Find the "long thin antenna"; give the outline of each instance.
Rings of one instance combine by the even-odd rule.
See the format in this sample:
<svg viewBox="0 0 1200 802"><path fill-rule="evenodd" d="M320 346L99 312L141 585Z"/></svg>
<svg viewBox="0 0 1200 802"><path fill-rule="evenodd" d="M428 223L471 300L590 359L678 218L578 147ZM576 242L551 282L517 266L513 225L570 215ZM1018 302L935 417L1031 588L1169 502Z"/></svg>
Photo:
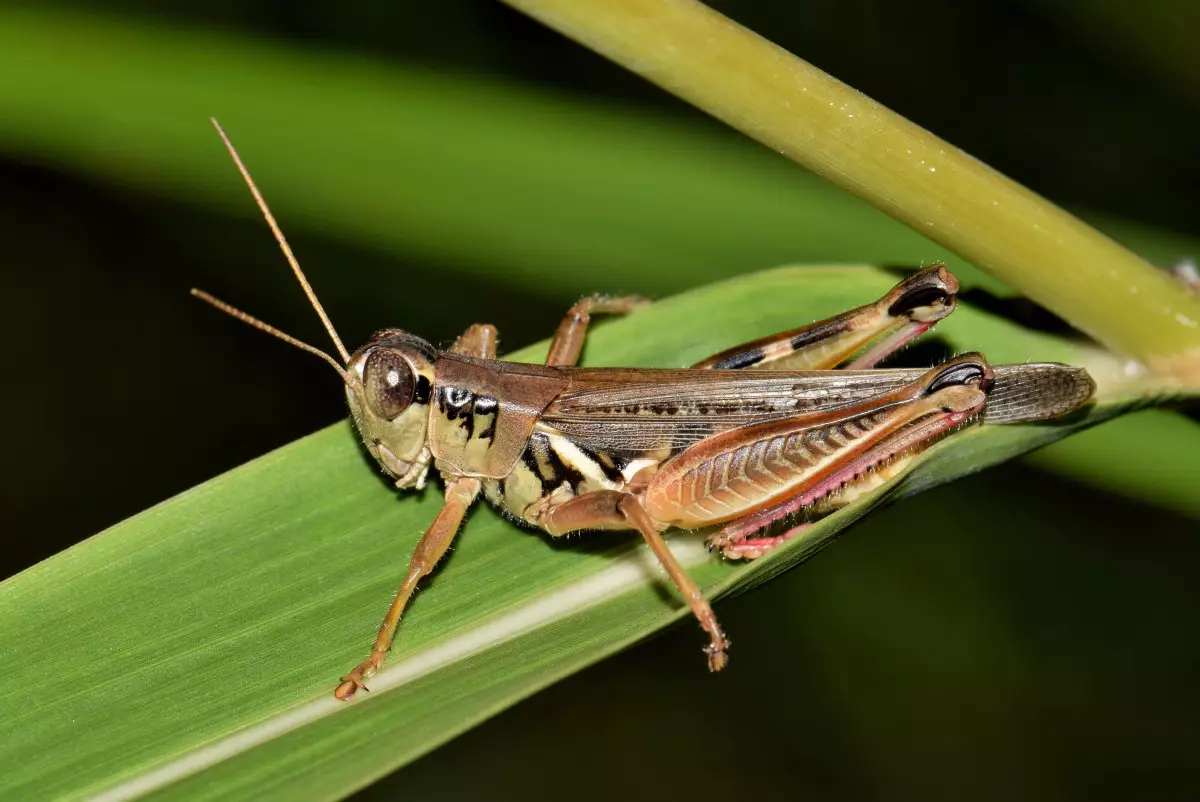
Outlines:
<svg viewBox="0 0 1200 802"><path fill-rule="evenodd" d="M332 324L300 267L288 243L265 201L229 138L215 118L210 119L246 183L300 284L333 341L339 354L345 363L349 363L349 354L337 334ZM217 301L214 305L249 323L254 319ZM265 331L269 331L287 340L287 336L263 324L252 323ZM211 303L216 300L198 295ZM294 344L303 345L298 341L293 340Z"/></svg>
<svg viewBox="0 0 1200 802"><path fill-rule="evenodd" d="M204 291L194 288L189 291L194 296L239 320L280 339L300 349L315 355L327 361L342 377L344 381L349 381L347 372L331 355L288 334L218 299Z"/></svg>

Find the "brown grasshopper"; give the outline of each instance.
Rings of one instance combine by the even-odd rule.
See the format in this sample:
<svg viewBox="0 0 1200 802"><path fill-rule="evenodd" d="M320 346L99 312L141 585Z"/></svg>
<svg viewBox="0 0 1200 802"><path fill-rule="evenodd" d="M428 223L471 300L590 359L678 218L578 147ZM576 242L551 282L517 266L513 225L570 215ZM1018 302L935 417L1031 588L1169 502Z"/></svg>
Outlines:
<svg viewBox="0 0 1200 802"><path fill-rule="evenodd" d="M798 533L797 515L827 512L887 480L905 460L958 429L981 420L1000 423L1046 419L1070 412L1089 400L1095 385L1084 369L1049 363L991 367L981 354L965 353L929 370L873 369L878 362L953 312L958 282L942 265L912 274L876 302L816 323L729 349L685 370L576 367L592 314L622 314L649 303L641 298L592 296L573 305L556 331L544 366L496 360L497 329L489 325L473 325L446 351L400 329L382 329L353 354L346 351L238 154L218 124L217 129L336 348L342 362L196 289L192 293L233 316L328 361L342 377L353 420L368 451L400 489L422 488L432 467L443 476L446 503L415 548L405 578L375 638L372 651L335 689L337 699L350 699L383 664L402 614L417 585L445 554L472 503L481 495L511 518L557 536L581 530L633 529L643 537L709 636L708 665L713 672L725 667L729 643L704 595L663 542L663 530L715 527L707 542L729 559L756 558Z"/></svg>

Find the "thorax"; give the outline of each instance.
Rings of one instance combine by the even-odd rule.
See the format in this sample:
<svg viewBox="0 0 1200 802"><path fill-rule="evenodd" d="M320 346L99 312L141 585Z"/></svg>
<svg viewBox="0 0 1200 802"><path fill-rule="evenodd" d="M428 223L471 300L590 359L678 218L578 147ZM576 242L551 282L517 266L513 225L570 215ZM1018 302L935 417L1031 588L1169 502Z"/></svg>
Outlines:
<svg viewBox="0 0 1200 802"><path fill-rule="evenodd" d="M510 472L504 476L485 480L484 493L489 502L511 515L536 526L541 515L548 509L590 492L621 489L649 460L629 460L587 447L549 427L537 426Z"/></svg>

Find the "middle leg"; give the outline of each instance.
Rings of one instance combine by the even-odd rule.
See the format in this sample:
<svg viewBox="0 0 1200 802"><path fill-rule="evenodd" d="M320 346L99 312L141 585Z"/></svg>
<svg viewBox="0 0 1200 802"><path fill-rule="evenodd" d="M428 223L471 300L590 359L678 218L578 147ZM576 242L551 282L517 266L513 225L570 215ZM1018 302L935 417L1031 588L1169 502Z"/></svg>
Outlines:
<svg viewBox="0 0 1200 802"><path fill-rule="evenodd" d="M551 535L557 536L584 529L635 529L640 533L677 588L687 601L694 615L711 639L706 649L709 671L719 671L727 664L729 643L702 591L674 556L651 518L634 495L622 491L602 490L583 495L550 509L539 524Z"/></svg>
<svg viewBox="0 0 1200 802"><path fill-rule="evenodd" d="M577 364L586 336L591 314L624 314L649 304L649 300L639 296L610 297L601 295L595 295L580 300L572 306L562 320L551 343L546 364L554 366L571 366Z"/></svg>

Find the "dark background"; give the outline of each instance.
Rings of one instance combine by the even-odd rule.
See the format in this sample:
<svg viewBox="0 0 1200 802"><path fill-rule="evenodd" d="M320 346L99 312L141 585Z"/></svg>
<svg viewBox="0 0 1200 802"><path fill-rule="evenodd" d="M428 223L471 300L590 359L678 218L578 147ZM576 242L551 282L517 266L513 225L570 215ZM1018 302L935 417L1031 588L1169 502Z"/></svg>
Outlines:
<svg viewBox="0 0 1200 802"><path fill-rule="evenodd" d="M1014 464L936 491L877 515L819 558L758 592L726 603L721 614L739 642L737 675L710 678L691 670L692 632L672 632L545 691L367 791L363 796L530 798L745 794L749 798L875 799L880 798L1074 799L1195 797L1199 654L1193 628L1200 606L1195 520ZM47 159L0 151L5 327L11 355L0 410L6 448L0 506L6 576L146 507L344 415L341 396L320 362L215 317L185 295L198 283L289 329L306 314L257 221L142 191L135 182L101 179ZM722 11L1061 204L1196 237L1200 177L1200 76L1186 38L1195 20L1189 3L1003 2L716 2ZM121 2L52 4L188 27L226 29L282 43L504 81L710 129L718 125L639 79L498 3L252 2ZM480 319L499 324L508 350L548 335L569 298L605 287L603 280L534 295L459 273L452 260L381 252L300 226L288 234L305 264L352 265L364 273L404 269L468 291L398 298L325 285L347 340L397 322L438 342ZM987 511L1018 509L1016 520Z"/></svg>

